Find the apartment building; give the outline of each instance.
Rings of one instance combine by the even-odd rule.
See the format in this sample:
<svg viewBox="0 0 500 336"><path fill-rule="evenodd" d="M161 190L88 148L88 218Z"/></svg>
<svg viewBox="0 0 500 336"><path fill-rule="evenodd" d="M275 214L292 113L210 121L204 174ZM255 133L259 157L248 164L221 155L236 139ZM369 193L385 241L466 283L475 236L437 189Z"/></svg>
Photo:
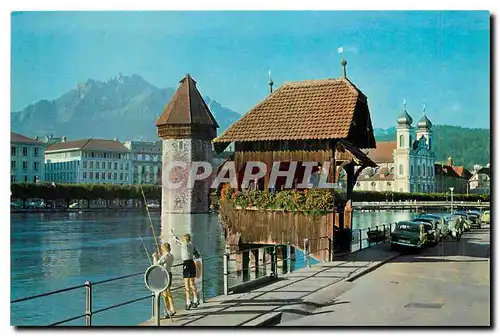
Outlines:
<svg viewBox="0 0 500 336"><path fill-rule="evenodd" d="M11 182L26 182L33 183L44 180L44 143L17 133L11 132Z"/></svg>

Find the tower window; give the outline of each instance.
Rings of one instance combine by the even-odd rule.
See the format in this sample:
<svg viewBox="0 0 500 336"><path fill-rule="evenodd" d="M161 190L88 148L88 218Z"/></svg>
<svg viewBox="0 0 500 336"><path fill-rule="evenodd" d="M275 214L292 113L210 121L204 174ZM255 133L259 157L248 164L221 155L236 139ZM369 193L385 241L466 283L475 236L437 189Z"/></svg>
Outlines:
<svg viewBox="0 0 500 336"><path fill-rule="evenodd" d="M403 165L401 163L399 166L399 174L402 175L403 175L404 171L403 169Z"/></svg>
<svg viewBox="0 0 500 336"><path fill-rule="evenodd" d="M399 145L400 147L404 147L404 136L402 135L400 135L399 140Z"/></svg>

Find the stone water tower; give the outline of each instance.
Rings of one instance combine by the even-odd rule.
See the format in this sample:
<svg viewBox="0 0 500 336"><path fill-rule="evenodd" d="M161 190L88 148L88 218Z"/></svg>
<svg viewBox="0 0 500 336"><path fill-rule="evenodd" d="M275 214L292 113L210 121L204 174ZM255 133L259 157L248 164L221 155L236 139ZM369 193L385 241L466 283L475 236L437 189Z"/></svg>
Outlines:
<svg viewBox="0 0 500 336"><path fill-rule="evenodd" d="M207 213L209 209L209 194L210 180L197 181L192 189L184 183L182 187L174 189L166 186L164 182L172 178L176 174L186 179L187 170L166 169L169 162L185 162L187 167L191 167L192 162L199 161L212 162L212 145L211 140L215 138L218 126L217 122L196 87L196 81L188 74L180 81L180 85L156 123L158 135L163 141L162 158L162 225L168 214L184 214Z"/></svg>

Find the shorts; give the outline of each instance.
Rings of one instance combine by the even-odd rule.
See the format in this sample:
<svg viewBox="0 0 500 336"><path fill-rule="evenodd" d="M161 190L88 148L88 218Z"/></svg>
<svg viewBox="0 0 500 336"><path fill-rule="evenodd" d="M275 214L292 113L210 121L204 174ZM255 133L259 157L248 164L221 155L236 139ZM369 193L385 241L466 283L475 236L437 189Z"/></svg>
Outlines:
<svg viewBox="0 0 500 336"><path fill-rule="evenodd" d="M193 260L184 260L183 263L183 278L195 278L196 276L196 268L195 264Z"/></svg>

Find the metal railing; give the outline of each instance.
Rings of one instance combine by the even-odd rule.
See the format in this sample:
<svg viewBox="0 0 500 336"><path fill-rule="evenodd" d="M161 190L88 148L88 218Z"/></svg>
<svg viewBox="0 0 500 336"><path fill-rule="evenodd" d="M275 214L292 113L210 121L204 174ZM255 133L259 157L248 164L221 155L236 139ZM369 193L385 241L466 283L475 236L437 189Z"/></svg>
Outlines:
<svg viewBox="0 0 500 336"><path fill-rule="evenodd" d="M395 227L395 223L387 223L368 228L358 229L352 230L351 246L350 250L344 253L349 253L358 251L374 246L370 243L377 244L385 242L389 239L391 233ZM333 240L329 237L321 237L317 238L304 238L304 256L306 264L306 267L311 267L311 256L323 250L328 250L327 258L322 261L330 261L334 260L336 254L335 251L335 236ZM314 251L310 249L310 242L317 240L327 240L328 244L328 247L320 248ZM368 232L381 232L381 236L379 235L374 239L369 236ZM368 242L364 247L363 243L364 241ZM365 236L362 234L365 233Z"/></svg>
<svg viewBox="0 0 500 336"><path fill-rule="evenodd" d="M265 277L277 278L279 262L282 262L282 266L286 273L291 273L292 267L291 243L285 244L265 245L235 252L227 252L220 256L215 256L203 259L204 263L208 261L223 258L223 294L227 295L245 283ZM85 318L85 326L92 326L94 316L101 313L148 299L153 297L151 310L153 318L160 308L155 306L154 294L150 294L95 310L93 309L94 297L94 288L97 286L133 277L144 276L144 271L116 277L94 282L86 281L84 284L44 293L11 300L11 304L28 301L85 288L85 308L83 314L66 318L50 324L49 326L56 326L83 318ZM335 258L334 239L325 236L304 239L303 252L307 267L311 267L311 255L327 250L325 261L331 261ZM370 239L368 234L363 238L363 232L377 231L382 230L384 239L380 242L386 241L395 225L388 223L365 229L352 230L352 243L359 242L359 250L370 247ZM232 255L242 255L243 259L241 269L229 271L229 265ZM242 283L232 286L229 282L230 274L244 274ZM312 251L309 245L316 240L327 241L326 246ZM216 278L220 278L220 274L209 278L202 278L200 299L203 303L204 297L203 283ZM245 281L245 275L255 269L255 279ZM278 250L281 248L285 257L278 259ZM251 266L250 256L254 251L254 265ZM172 292L183 289L183 285L171 289ZM261 267L263 271L263 276L258 276ZM363 247L363 241L369 241L366 247ZM172 266L172 268L181 267L181 263ZM267 273L267 265L270 265L270 273ZM262 263L259 263L262 251ZM271 256L266 259L266 255Z"/></svg>
<svg viewBox="0 0 500 336"><path fill-rule="evenodd" d="M265 247L255 248L230 253L226 253L221 256L215 256L203 259L204 263L208 261L223 258L224 270L223 276L224 286L224 294L228 294L237 286L229 287L229 274L249 271L258 267L265 267L271 263L271 272L270 276L277 277L277 273L278 261L287 261L287 268L290 273L290 244L286 244L287 258L278 260L277 255L277 250L279 245L266 245ZM115 277L95 282L87 281L83 284L44 293L11 300L11 304L23 302L42 298L57 294L73 291L84 288L85 290L85 307L84 312L80 315L69 317L46 326L56 326L80 319L85 318L85 326L92 326L93 322L93 317L97 314L148 299L153 298L151 307L152 317L155 317L155 312L159 312L159 307L155 307L154 295L150 294L140 297L115 304L102 308L94 310L94 291L95 287L101 285L133 277L144 276L144 272L139 272L131 274ZM229 272L229 264L230 256L240 254L249 253L253 250L264 249L272 249L271 255L272 257L270 262L264 262L263 264L252 266ZM198 292L201 292L200 301L204 302L204 283L216 278L220 278L220 274L209 278L202 278L201 288L198 288ZM184 286L179 286L171 288L171 292L177 291L184 288ZM172 266L174 268L184 266L180 263Z"/></svg>

